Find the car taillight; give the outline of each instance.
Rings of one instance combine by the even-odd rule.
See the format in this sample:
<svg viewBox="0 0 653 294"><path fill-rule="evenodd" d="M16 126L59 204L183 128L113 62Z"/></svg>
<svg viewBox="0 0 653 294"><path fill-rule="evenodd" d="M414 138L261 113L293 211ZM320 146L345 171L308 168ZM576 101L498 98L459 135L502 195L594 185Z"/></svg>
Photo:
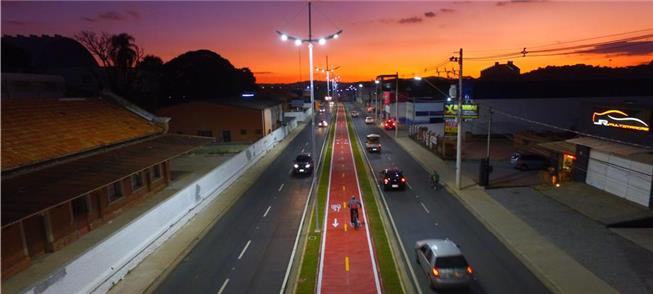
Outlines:
<svg viewBox="0 0 653 294"><path fill-rule="evenodd" d="M434 276L435 277L439 277L440 273L438 269L434 267L432 270L432 272Z"/></svg>
<svg viewBox="0 0 653 294"><path fill-rule="evenodd" d="M406 180L403 176L401 179L402 184L403 183L407 182L406 181Z"/></svg>
<svg viewBox="0 0 653 294"><path fill-rule="evenodd" d="M384 184L388 184L389 180L390 179L386 178L384 180Z"/></svg>
<svg viewBox="0 0 653 294"><path fill-rule="evenodd" d="M468 266L466 270L468 272L466 273L472 274L473 272L473 270L471 266Z"/></svg>

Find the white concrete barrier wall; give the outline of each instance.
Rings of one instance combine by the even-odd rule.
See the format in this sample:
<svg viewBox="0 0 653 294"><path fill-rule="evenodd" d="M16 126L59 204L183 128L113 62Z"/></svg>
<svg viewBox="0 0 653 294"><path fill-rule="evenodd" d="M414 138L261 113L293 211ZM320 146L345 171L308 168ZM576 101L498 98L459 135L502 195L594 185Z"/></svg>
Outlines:
<svg viewBox="0 0 653 294"><path fill-rule="evenodd" d="M169 238L212 200L217 197L250 166L256 162L290 133L298 124L296 119L289 121L287 126L278 129L248 147L213 170L140 216L60 269L46 280L26 289L25 293L102 293L106 292L140 262Z"/></svg>

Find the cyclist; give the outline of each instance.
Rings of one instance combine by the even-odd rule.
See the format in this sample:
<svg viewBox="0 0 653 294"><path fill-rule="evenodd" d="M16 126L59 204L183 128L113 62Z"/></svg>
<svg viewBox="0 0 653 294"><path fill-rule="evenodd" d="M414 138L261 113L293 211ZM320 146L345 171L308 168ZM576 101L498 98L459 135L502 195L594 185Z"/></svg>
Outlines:
<svg viewBox="0 0 653 294"><path fill-rule="evenodd" d="M431 175L432 184L432 188L437 189L439 187L439 183L440 177L438 173L434 170L433 171Z"/></svg>
<svg viewBox="0 0 653 294"><path fill-rule="evenodd" d="M358 214L359 216L358 209L361 205L361 201L357 200L355 195L352 195L352 196L348 204L350 209L351 224L353 225L356 230L359 227Z"/></svg>

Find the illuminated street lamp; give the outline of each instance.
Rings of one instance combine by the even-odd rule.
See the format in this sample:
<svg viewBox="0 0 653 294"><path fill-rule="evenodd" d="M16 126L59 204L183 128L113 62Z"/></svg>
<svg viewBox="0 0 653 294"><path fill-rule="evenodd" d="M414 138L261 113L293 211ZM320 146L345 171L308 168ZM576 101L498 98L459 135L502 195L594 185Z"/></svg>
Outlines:
<svg viewBox="0 0 653 294"><path fill-rule="evenodd" d="M296 46L300 46L304 43L308 43L309 55L309 67L311 108L310 114L313 115L315 107L314 90L314 81L313 74L314 70L313 61L313 43L317 42L319 45L325 45L328 39L337 39L343 31L341 29L335 33L315 39L312 34L312 19L311 2L308 2L308 38L303 38L297 37L278 31L276 31L282 41L293 40ZM315 130L314 119L312 116L311 121L311 135L312 155L316 155L315 138ZM315 231L319 231L318 221L316 225ZM314 172L313 175L313 182L315 182L316 177Z"/></svg>

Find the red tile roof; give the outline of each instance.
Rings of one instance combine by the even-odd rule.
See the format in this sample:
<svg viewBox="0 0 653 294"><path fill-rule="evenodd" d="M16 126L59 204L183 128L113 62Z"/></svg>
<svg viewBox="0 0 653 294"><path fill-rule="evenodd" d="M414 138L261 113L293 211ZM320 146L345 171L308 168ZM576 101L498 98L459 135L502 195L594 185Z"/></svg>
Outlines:
<svg viewBox="0 0 653 294"><path fill-rule="evenodd" d="M77 99L2 99L1 104L2 111L1 128L2 133L1 144L1 162L2 172L10 170L114 144L161 133L163 129L127 110L108 101L97 98Z"/></svg>
<svg viewBox="0 0 653 294"><path fill-rule="evenodd" d="M212 142L211 138L167 134L142 141L128 144L110 149L100 153L40 169L33 172L2 179L1 216L1 223L3 227L30 216L66 202L152 166L171 159L202 145Z"/></svg>

